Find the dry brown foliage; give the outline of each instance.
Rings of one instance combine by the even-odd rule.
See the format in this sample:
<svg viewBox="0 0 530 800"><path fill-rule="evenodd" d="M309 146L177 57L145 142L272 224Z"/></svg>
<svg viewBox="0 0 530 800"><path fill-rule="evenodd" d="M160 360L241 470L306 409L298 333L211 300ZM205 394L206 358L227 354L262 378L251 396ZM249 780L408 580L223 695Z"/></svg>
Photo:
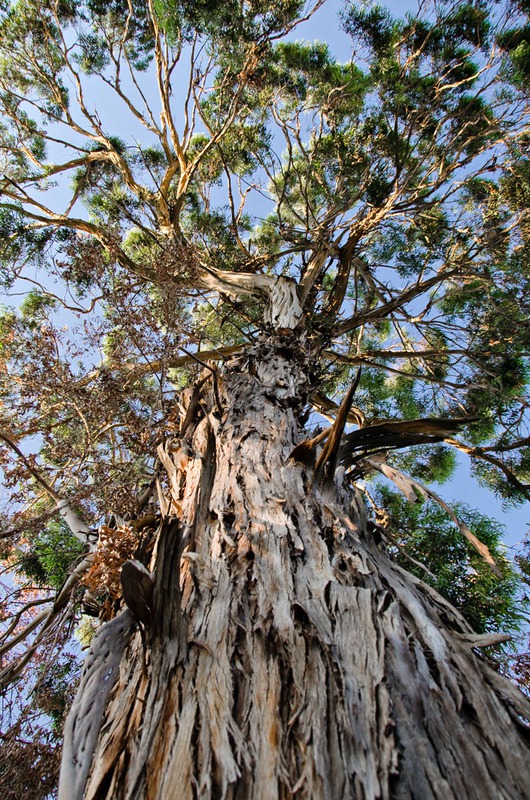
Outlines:
<svg viewBox="0 0 530 800"><path fill-rule="evenodd" d="M42 800L55 796L60 764L60 748L56 745L43 743L42 741L26 741L22 738L13 737L9 731L6 736L2 735L0 747L0 794L4 800L20 800L25 797L29 800Z"/></svg>
<svg viewBox="0 0 530 800"><path fill-rule="evenodd" d="M114 615L115 602L121 598L120 570L123 563L127 560L134 557L139 545L139 536L132 526L125 525L113 528L103 525L100 529L94 564L84 577L82 583L96 599L103 601L102 618L107 619Z"/></svg>

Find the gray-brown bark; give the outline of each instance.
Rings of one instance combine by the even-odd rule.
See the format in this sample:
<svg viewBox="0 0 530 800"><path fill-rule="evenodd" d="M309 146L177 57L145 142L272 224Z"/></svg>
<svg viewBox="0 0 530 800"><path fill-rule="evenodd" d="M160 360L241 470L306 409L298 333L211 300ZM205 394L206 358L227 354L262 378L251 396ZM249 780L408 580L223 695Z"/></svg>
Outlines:
<svg viewBox="0 0 530 800"><path fill-rule="evenodd" d="M164 514L152 563L154 582L154 624L145 632L146 648L132 626L119 668L107 680L109 695L96 743L90 705L102 636L97 637L66 732L77 731L75 744L67 735L60 800L179 800L217 798L245 800L368 798L449 798L491 800L525 798L528 784L528 701L473 651L473 633L460 616L433 591L391 563L368 532L361 501L337 480L333 486L311 486L311 469L289 457L304 435L298 419L311 388L309 349L293 335L262 342L228 364L218 383L218 399L209 380L182 411L180 435L160 447L160 459L168 475L161 500Z"/></svg>

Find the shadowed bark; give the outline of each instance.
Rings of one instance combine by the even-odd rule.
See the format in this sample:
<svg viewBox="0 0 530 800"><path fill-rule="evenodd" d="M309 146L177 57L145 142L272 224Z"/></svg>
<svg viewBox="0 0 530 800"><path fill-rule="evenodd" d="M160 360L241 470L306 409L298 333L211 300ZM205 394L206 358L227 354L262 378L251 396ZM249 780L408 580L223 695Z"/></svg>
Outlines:
<svg viewBox="0 0 530 800"><path fill-rule="evenodd" d="M298 422L312 389L310 349L300 336L268 337L228 363L217 381L218 398L209 377L189 399L194 415L182 409L181 435L165 441L158 451L166 476L159 493L163 517L151 565L154 583L153 621L141 637L138 628L121 626L115 637L128 637L118 668L106 673L108 697L101 722L94 720L90 692L97 698L99 688L92 680L104 632L118 623L109 622L95 641L67 727L60 800L187 800L193 798L243 800L370 798L514 799L527 797L530 703L475 652L472 628L437 593L392 563L369 534L361 499L341 482L341 469L332 485L312 485L311 468L288 457L307 434Z"/></svg>

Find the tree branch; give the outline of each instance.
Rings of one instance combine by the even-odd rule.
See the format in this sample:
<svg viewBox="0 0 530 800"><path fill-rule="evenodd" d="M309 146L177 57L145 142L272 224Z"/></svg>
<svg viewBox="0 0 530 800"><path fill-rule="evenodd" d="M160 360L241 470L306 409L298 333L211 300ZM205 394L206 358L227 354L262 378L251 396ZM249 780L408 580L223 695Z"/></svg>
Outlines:
<svg viewBox="0 0 530 800"><path fill-rule="evenodd" d="M59 513L66 523L74 536L85 544L91 532L89 526L84 523L74 509L69 501L61 497L32 465L20 449L5 432L0 431L0 437L17 455L32 476L44 489L48 495L55 503Z"/></svg>

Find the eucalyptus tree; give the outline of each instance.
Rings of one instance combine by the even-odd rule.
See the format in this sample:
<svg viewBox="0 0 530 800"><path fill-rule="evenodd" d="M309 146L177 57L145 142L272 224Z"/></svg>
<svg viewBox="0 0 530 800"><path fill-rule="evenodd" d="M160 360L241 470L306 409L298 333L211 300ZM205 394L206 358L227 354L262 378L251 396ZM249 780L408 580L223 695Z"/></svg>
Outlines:
<svg viewBox="0 0 530 800"><path fill-rule="evenodd" d="M7 289L27 297L2 315L2 456L11 494L5 504L4 557L48 591L14 614L5 641L2 681L12 685L39 647L52 650L80 608L102 619L85 661L78 693L66 722L60 798L146 798L525 797L529 702L480 653L507 637L491 629L501 617L468 615L480 632L427 583L399 564L398 505L385 516L370 488L370 476L383 474L411 501L437 501L467 544L459 555L461 585L473 580L475 550L491 576L511 581L510 567L426 484L451 470L453 450L469 454L478 477L511 501L528 498L527 366L528 338L527 106L524 92L510 84L514 50L502 38L507 16L496 3L439 3L400 21L381 8L343 7L342 24L352 43L352 58L340 62L325 43L302 41L304 22L320 10L320 1L224 2L20 0L3 6L0 42L2 278ZM60 550L70 549L72 564L60 586Z"/></svg>

